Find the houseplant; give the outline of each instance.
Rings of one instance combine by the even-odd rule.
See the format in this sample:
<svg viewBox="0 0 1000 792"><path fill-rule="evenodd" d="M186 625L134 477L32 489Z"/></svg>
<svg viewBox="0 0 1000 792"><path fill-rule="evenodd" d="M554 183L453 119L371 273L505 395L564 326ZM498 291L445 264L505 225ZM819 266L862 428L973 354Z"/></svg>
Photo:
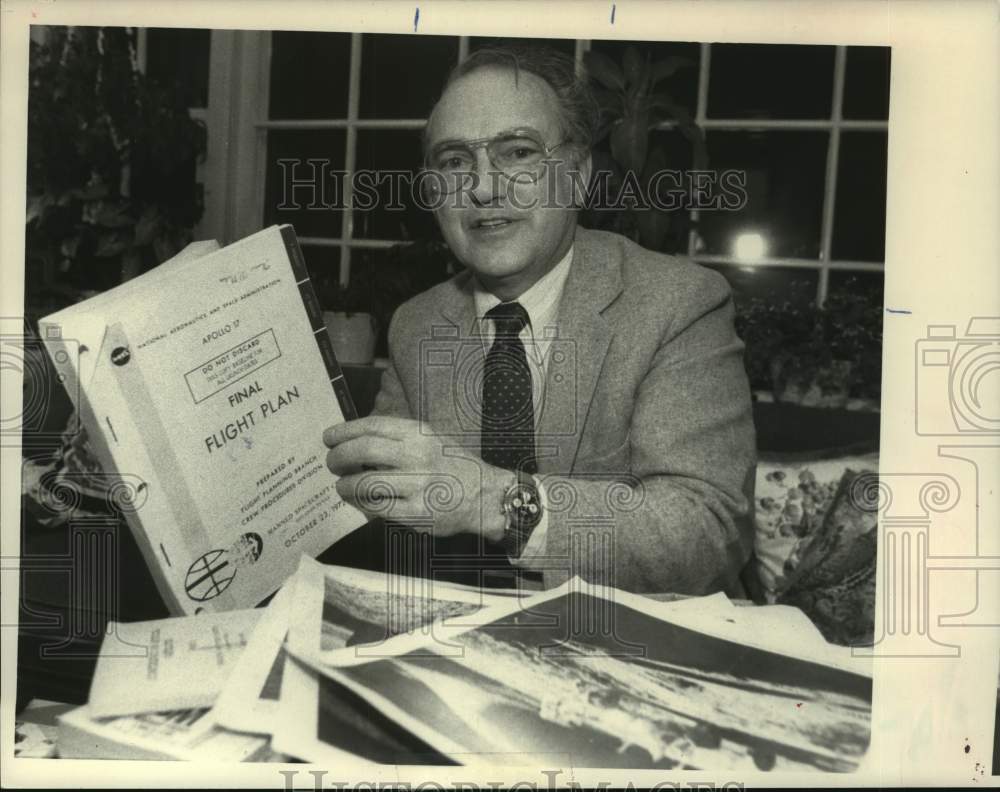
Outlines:
<svg viewBox="0 0 1000 792"><path fill-rule="evenodd" d="M637 178L639 189L646 190L654 174L678 165L670 162L664 148L654 142L653 132L666 122L674 125L692 146L691 167L702 171L707 165L708 156L703 132L687 109L674 100L663 83L680 71L695 67L692 60L674 55L654 63L634 45L625 47L622 64L617 64L608 56L596 51L586 52L584 59L600 109L600 120L592 156L595 174L605 169L611 172L608 188L611 197L619 195L628 180ZM585 213L587 225L623 233L651 250L685 250L690 226L690 212L636 205L613 212L597 210Z"/></svg>
<svg viewBox="0 0 1000 792"><path fill-rule="evenodd" d="M822 407L842 407L852 398L875 400L879 399L881 382L882 312L880 293L862 288L850 278L843 288L831 293L822 306L811 300L798 299L794 288L782 299L754 297L737 303L736 329L746 346L746 366L751 385L755 390L772 391L775 400Z"/></svg>
<svg viewBox="0 0 1000 792"><path fill-rule="evenodd" d="M370 273L365 267L352 268L350 283L346 285L340 283L337 277L329 276L320 282L319 298L324 310L324 321L336 355L341 364L356 365L369 365L373 362L377 335L377 325L373 310L373 288Z"/></svg>
<svg viewBox="0 0 1000 792"><path fill-rule="evenodd" d="M461 267L447 246L441 239L419 239L401 243L384 250L368 249L355 251L349 285L343 287L337 278L328 275L318 280L319 300L328 313L327 325L335 344L335 350L342 362L369 364L374 356L384 357L388 355L387 334L392 315L401 304L454 274Z"/></svg>
<svg viewBox="0 0 1000 792"><path fill-rule="evenodd" d="M175 90L148 80L137 67L135 28L52 27L44 44L31 42L29 77L27 156L26 277L29 304L35 300L40 311L54 310L92 292L109 288L169 258L187 244L203 210L195 174L197 160L205 153L205 127L191 118Z"/></svg>

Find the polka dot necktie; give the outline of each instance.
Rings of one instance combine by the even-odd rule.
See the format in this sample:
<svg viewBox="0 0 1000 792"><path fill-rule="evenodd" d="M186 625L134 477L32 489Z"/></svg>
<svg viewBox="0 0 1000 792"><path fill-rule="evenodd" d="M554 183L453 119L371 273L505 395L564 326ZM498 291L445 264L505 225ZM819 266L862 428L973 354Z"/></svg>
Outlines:
<svg viewBox="0 0 1000 792"><path fill-rule="evenodd" d="M481 427L482 457L487 463L510 470L520 470L530 474L538 471L535 456L534 415L531 374L524 346L518 334L530 323L527 312L517 301L498 304L485 315L494 322L495 339L486 357L482 390L482 423Z"/></svg>

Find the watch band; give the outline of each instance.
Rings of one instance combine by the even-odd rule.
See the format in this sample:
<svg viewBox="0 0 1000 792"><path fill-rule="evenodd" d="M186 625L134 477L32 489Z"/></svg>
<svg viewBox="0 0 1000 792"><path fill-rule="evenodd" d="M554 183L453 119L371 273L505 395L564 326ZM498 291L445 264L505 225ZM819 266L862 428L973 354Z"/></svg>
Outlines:
<svg viewBox="0 0 1000 792"><path fill-rule="evenodd" d="M541 520L543 511L537 482L532 475L518 470L515 481L504 494L501 505L501 512L506 518L506 524L501 544L509 557L516 558L520 556L532 533Z"/></svg>

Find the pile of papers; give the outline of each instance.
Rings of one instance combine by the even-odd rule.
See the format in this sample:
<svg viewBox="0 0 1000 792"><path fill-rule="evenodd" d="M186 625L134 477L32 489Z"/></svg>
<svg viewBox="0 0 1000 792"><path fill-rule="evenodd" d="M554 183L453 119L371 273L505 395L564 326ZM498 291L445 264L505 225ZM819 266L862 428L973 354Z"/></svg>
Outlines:
<svg viewBox="0 0 1000 792"><path fill-rule="evenodd" d="M870 740L871 664L825 642L799 610L782 606L736 607L721 594L666 603L573 580L557 589L520 597L515 591L473 588L321 564L304 556L296 573L264 608L117 626L103 646L88 705L61 717L60 755L260 761L300 760L330 764L419 764L852 771L863 761Z"/></svg>

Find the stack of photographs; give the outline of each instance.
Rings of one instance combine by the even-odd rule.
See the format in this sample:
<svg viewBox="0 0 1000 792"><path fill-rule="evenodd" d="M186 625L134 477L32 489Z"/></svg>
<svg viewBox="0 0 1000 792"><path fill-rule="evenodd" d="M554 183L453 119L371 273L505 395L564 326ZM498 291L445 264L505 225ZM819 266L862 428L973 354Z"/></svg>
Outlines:
<svg viewBox="0 0 1000 792"><path fill-rule="evenodd" d="M716 598L664 604L616 590L590 587L577 579L553 590L519 598L516 592L489 592L428 580L396 578L304 560L298 572L270 606L276 618L263 618L251 643L270 629L269 651L247 652L244 659L257 667L229 685L255 685L254 697L221 695L216 716L229 727L269 732L276 750L309 761L403 764L492 764L534 766L554 761L576 767L852 771L862 764L870 744L871 665L804 633L796 640L777 618L768 630L767 608L737 608Z"/></svg>

